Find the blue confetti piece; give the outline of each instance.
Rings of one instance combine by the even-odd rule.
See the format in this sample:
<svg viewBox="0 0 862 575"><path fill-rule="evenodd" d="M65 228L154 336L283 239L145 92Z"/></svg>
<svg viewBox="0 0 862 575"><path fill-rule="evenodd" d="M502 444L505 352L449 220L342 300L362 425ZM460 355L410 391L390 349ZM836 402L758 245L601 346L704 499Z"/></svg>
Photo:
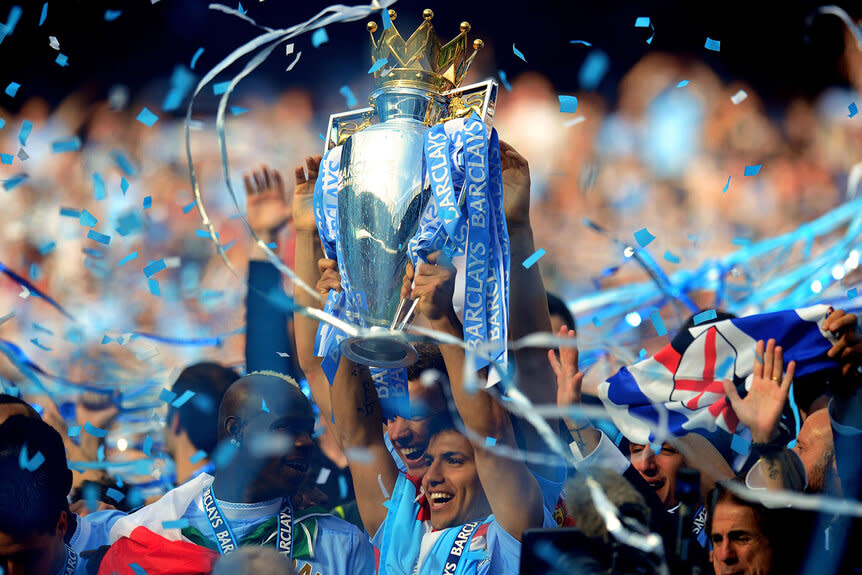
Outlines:
<svg viewBox="0 0 862 575"><path fill-rule="evenodd" d="M704 47L708 50L716 52L720 52L720 41L711 39L712 38L707 37Z"/></svg>
<svg viewBox="0 0 862 575"><path fill-rule="evenodd" d="M357 104L357 100L354 95L350 87L345 85L340 88L339 91L346 99L346 104L348 108L354 108Z"/></svg>
<svg viewBox="0 0 862 575"><path fill-rule="evenodd" d="M715 310L707 310L694 315L693 322L695 326L699 325L703 323L717 319L717 315Z"/></svg>
<svg viewBox="0 0 862 575"><path fill-rule="evenodd" d="M678 82L676 86L677 88L681 88L686 86L690 83L689 82L688 80L683 80L679 82Z"/></svg>
<svg viewBox="0 0 862 575"><path fill-rule="evenodd" d="M197 231L196 229L196 236L200 238L209 239L211 238L210 232L207 230L202 230L198 229ZM218 242L219 235L220 234L216 233L216 239Z"/></svg>
<svg viewBox="0 0 862 575"><path fill-rule="evenodd" d="M575 113L577 109L578 102L577 97L573 96L563 95L558 95L560 106L560 113Z"/></svg>
<svg viewBox="0 0 862 575"><path fill-rule="evenodd" d="M106 10L104 14L104 20L110 22L115 20L122 14L122 10Z"/></svg>
<svg viewBox="0 0 862 575"><path fill-rule="evenodd" d="M183 405L196 395L196 393L190 390L185 390L181 396L175 400L171 402L171 406L178 408L182 407Z"/></svg>
<svg viewBox="0 0 862 575"><path fill-rule="evenodd" d="M136 172L134 167L125 155L121 151L117 150L113 150L111 153L112 157L119 168L123 171L125 175L130 177L134 176Z"/></svg>
<svg viewBox="0 0 862 575"><path fill-rule="evenodd" d="M757 176L761 168L761 164L756 164L758 165L753 165L745 166L744 171L744 176L748 177L749 176Z"/></svg>
<svg viewBox="0 0 862 575"><path fill-rule="evenodd" d="M126 256L119 262L118 267L118 268L123 266L124 264L137 258L138 257L138 253L139 252L135 251Z"/></svg>
<svg viewBox="0 0 862 575"><path fill-rule="evenodd" d="M225 93L230 85L231 81L225 81L223 82L217 83L213 85L213 91L214 95L221 95Z"/></svg>
<svg viewBox="0 0 862 575"><path fill-rule="evenodd" d="M570 40L569 43L572 44L581 44L588 47L590 47L593 45L589 42L584 40Z"/></svg>
<svg viewBox="0 0 862 575"><path fill-rule="evenodd" d="M133 571L135 575L148 575L146 570L135 562L129 564L129 568Z"/></svg>
<svg viewBox="0 0 862 575"><path fill-rule="evenodd" d="M346 479L343 475L339 475L338 480L339 494L341 499L345 499L348 494L348 487Z"/></svg>
<svg viewBox="0 0 862 575"><path fill-rule="evenodd" d="M31 263L29 269L29 275L32 281L38 281L41 276L39 265L36 263Z"/></svg>
<svg viewBox="0 0 862 575"><path fill-rule="evenodd" d="M46 20L48 11L48 2L45 2L42 7L40 19L39 24L40 28L43 25Z"/></svg>
<svg viewBox="0 0 862 575"><path fill-rule="evenodd" d="M25 146L28 138L31 132L33 127L33 123L25 119L19 133L19 142L21 146Z"/></svg>
<svg viewBox="0 0 862 575"><path fill-rule="evenodd" d="M92 436L98 438L104 438L108 432L93 426L88 420L83 427L83 430L88 433Z"/></svg>
<svg viewBox="0 0 862 575"><path fill-rule="evenodd" d="M381 17L384 30L389 29L392 25L391 18L388 9L383 9L381 12Z"/></svg>
<svg viewBox="0 0 862 575"><path fill-rule="evenodd" d="M736 237L732 239L732 244L744 247L751 245L751 239L742 237Z"/></svg>
<svg viewBox="0 0 862 575"><path fill-rule="evenodd" d="M121 189L124 197L130 186L129 182L127 181L125 177L121 177Z"/></svg>
<svg viewBox="0 0 862 575"><path fill-rule="evenodd" d="M735 452L741 455L745 455L749 453L751 442L737 434L733 434L731 442L731 449Z"/></svg>
<svg viewBox="0 0 862 575"><path fill-rule="evenodd" d="M188 213L197 206L196 201L193 201L188 204L182 208L182 210L184 214L188 214Z"/></svg>
<svg viewBox="0 0 862 575"><path fill-rule="evenodd" d="M145 438L142 449L143 453L148 457L151 455L151 451L153 446L153 440L148 434Z"/></svg>
<svg viewBox="0 0 862 575"><path fill-rule="evenodd" d="M97 461L102 462L105 460L105 446L101 444L97 450Z"/></svg>
<svg viewBox="0 0 862 575"><path fill-rule="evenodd" d="M162 110L166 112L177 110L180 106L188 93L192 88L196 79L194 75L183 66L179 64L175 66L170 79L170 88L166 95L162 105Z"/></svg>
<svg viewBox="0 0 862 575"><path fill-rule="evenodd" d="M853 102L848 106L849 116L847 117L851 118L858 114L858 108L855 102Z"/></svg>
<svg viewBox="0 0 862 575"><path fill-rule="evenodd" d="M145 196L142 202L142 208L145 210L151 208L152 204L152 197L150 196Z"/></svg>
<svg viewBox="0 0 862 575"><path fill-rule="evenodd" d="M4 119L0 118L0 130L1 130L5 127L6 123Z"/></svg>
<svg viewBox="0 0 862 575"><path fill-rule="evenodd" d="M512 88L509 82L508 81L506 72L502 70L498 70L498 75L500 78L501 82L507 91L511 92Z"/></svg>
<svg viewBox="0 0 862 575"><path fill-rule="evenodd" d="M31 343L37 347L45 351L53 351L48 347L42 344L38 341L38 338L34 338L30 340Z"/></svg>
<svg viewBox="0 0 862 575"><path fill-rule="evenodd" d="M54 335L54 332L48 328L39 324L35 322L34 321L32 325L35 330L45 333L49 335Z"/></svg>
<svg viewBox="0 0 862 575"><path fill-rule="evenodd" d="M847 297L851 299L857 298L858 292L857 288L851 288L847 293Z"/></svg>
<svg viewBox="0 0 862 575"><path fill-rule="evenodd" d="M106 490L106 496L111 499L117 503L121 502L125 498L125 494L118 490L112 487L111 487Z"/></svg>
<svg viewBox="0 0 862 575"><path fill-rule="evenodd" d="M226 252L233 247L236 243L236 238L234 238L234 239L227 243L222 246L222 251Z"/></svg>
<svg viewBox="0 0 862 575"><path fill-rule="evenodd" d="M667 335L667 330L662 318L658 311L654 311L650 313L650 318L655 328L658 335L663 336Z"/></svg>
<svg viewBox="0 0 862 575"><path fill-rule="evenodd" d="M199 59L204 52L204 48L203 47L199 47L194 54L191 61L190 66L190 70L194 70L197 63Z"/></svg>
<svg viewBox="0 0 862 575"><path fill-rule="evenodd" d="M157 280L153 279L148 279L148 287L151 294L160 298L161 294L159 285Z"/></svg>
<svg viewBox="0 0 862 575"><path fill-rule="evenodd" d="M720 379L732 379L733 375L733 369L735 361L735 358L732 356L726 358L719 367L717 371L715 372Z"/></svg>
<svg viewBox="0 0 862 575"><path fill-rule="evenodd" d="M513 42L512 49L514 54L519 58L526 63L527 62L523 53L518 49L517 48L515 44Z"/></svg>
<svg viewBox="0 0 862 575"><path fill-rule="evenodd" d="M177 394L167 389L163 388L160 393L159 398L162 401L166 403L171 403L177 398Z"/></svg>
<svg viewBox="0 0 862 575"><path fill-rule="evenodd" d="M189 520L184 518L180 518L180 519L165 521L162 522L162 527L165 529L182 529L187 527L190 525Z"/></svg>
<svg viewBox="0 0 862 575"><path fill-rule="evenodd" d="M602 325L602 321L601 320L598 316L594 316L591 321L595 327L599 327Z"/></svg>
<svg viewBox="0 0 862 575"><path fill-rule="evenodd" d="M18 174L8 179L3 182L3 186L6 191L10 191L28 179L29 176L26 174Z"/></svg>
<svg viewBox="0 0 862 575"><path fill-rule="evenodd" d="M96 259L103 259L105 255L101 252L97 250L89 248L84 248L83 247L82 252Z"/></svg>
<svg viewBox="0 0 862 575"><path fill-rule="evenodd" d="M5 154L0 154L0 163L7 165L12 165L12 164L14 160L14 156L11 154L7 154L3 153Z"/></svg>
<svg viewBox="0 0 862 575"><path fill-rule="evenodd" d="M79 426L74 426L69 428L67 434L70 438L79 436L81 431L81 426L77 425Z"/></svg>
<svg viewBox="0 0 862 575"><path fill-rule="evenodd" d="M68 57L64 54L59 52L55 59L55 63L59 65L61 67L67 67L68 65Z"/></svg>
<svg viewBox="0 0 862 575"><path fill-rule="evenodd" d="M90 482L85 484L83 490L83 499L85 500L87 507L90 512L94 512L98 510L99 502L99 487L94 483Z"/></svg>
<svg viewBox="0 0 862 575"><path fill-rule="evenodd" d="M18 91L21 86L18 82L10 82L5 89L5 93L9 96L13 98L15 97Z"/></svg>
<svg viewBox="0 0 862 575"><path fill-rule="evenodd" d="M32 472L36 471L45 461L45 457L38 451L31 459L28 455L27 446L23 445L19 454L19 468Z"/></svg>
<svg viewBox="0 0 862 575"><path fill-rule="evenodd" d="M68 217L78 219L80 216L80 210L72 209L74 208L61 207L59 212L61 217Z"/></svg>
<svg viewBox="0 0 862 575"><path fill-rule="evenodd" d="M317 48L321 45L329 41L328 35L325 28L320 28L312 34L311 40L313 47Z"/></svg>
<svg viewBox="0 0 862 575"><path fill-rule="evenodd" d="M52 143L52 153L61 153L77 151L81 149L81 141L79 137L75 136L64 140L57 140Z"/></svg>
<svg viewBox="0 0 862 575"><path fill-rule="evenodd" d="M263 412L270 413L270 411L266 404L265 398L262 398L262 404L261 409Z"/></svg>
<svg viewBox="0 0 862 575"><path fill-rule="evenodd" d="M731 176L729 176L727 182L722 191L723 194L727 192L729 188L731 181Z"/></svg>
<svg viewBox="0 0 862 575"><path fill-rule="evenodd" d="M642 228L634 233L634 237L640 247L644 248L654 241L656 236L655 236L648 231L647 228Z"/></svg>
<svg viewBox="0 0 862 575"><path fill-rule="evenodd" d="M87 210L83 209L79 217L81 226L94 227L98 223L98 219Z"/></svg>
<svg viewBox="0 0 862 575"><path fill-rule="evenodd" d="M546 249L540 248L526 259L524 260L522 264L525 269L528 269L534 265L539 259L545 255Z"/></svg>
<svg viewBox="0 0 862 575"><path fill-rule="evenodd" d="M88 232L87 237L101 244L106 245L110 245L111 236L103 234L91 229Z"/></svg>
<svg viewBox="0 0 862 575"><path fill-rule="evenodd" d="M642 347L638 354L638 359L641 360L645 359L647 356L647 351L643 348Z"/></svg>
<svg viewBox="0 0 862 575"><path fill-rule="evenodd" d="M585 59L579 70L579 82L582 88L586 90L595 90L603 79L609 67L610 61L606 53L601 50L591 50Z"/></svg>
<svg viewBox="0 0 862 575"><path fill-rule="evenodd" d="M487 436L485 439L485 446L488 447L495 446L497 442L497 439L493 437Z"/></svg>
<svg viewBox="0 0 862 575"><path fill-rule="evenodd" d="M152 127L160 118L146 107L144 107L140 112L136 118L138 122L142 123L148 127Z"/></svg>
<svg viewBox="0 0 862 575"><path fill-rule="evenodd" d="M244 15L247 14L247 10L243 8L241 2L238 2L238 5L237 10L240 14Z"/></svg>
<svg viewBox="0 0 862 575"><path fill-rule="evenodd" d="M203 450L199 450L191 456L189 460L191 464L196 464L207 457L207 453Z"/></svg>
<svg viewBox="0 0 862 575"><path fill-rule="evenodd" d="M94 199L97 201L101 201L106 197L105 186L104 180L98 172L94 172L92 176L93 190Z"/></svg>
<svg viewBox="0 0 862 575"><path fill-rule="evenodd" d="M249 112L249 110L250 109L239 106L231 106L230 110L232 115L235 116L239 116Z"/></svg>
<svg viewBox="0 0 862 575"><path fill-rule="evenodd" d="M56 242L50 241L42 245L39 249L40 255L45 255L53 251L56 247Z"/></svg>
<svg viewBox="0 0 862 575"><path fill-rule="evenodd" d="M144 273L148 279L160 271L166 269L166 263L163 258L150 263L143 268Z"/></svg>
<svg viewBox="0 0 862 575"><path fill-rule="evenodd" d="M372 74L375 73L385 66L388 62L388 58L381 58L376 60L372 66L368 69L368 74Z"/></svg>
<svg viewBox="0 0 862 575"><path fill-rule="evenodd" d="M274 250L278 247L278 244L275 242L271 242L267 244L266 244L269 249Z"/></svg>
<svg viewBox="0 0 862 575"><path fill-rule="evenodd" d="M651 32L651 36L646 40L646 43L651 45L655 35L655 30L650 18L651 17L636 17L635 28L649 28Z"/></svg>

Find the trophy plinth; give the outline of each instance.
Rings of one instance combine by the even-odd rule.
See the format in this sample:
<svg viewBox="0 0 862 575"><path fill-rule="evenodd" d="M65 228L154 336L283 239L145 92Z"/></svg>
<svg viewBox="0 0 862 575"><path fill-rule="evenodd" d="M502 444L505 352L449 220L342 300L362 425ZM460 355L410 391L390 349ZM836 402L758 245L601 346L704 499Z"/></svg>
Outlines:
<svg viewBox="0 0 862 575"><path fill-rule="evenodd" d="M376 326L371 328L372 334L361 337L353 337L345 339L341 344L341 351L344 356L357 363L385 368L394 368L407 367L416 361L417 355L415 348L411 345L402 331L390 330Z"/></svg>

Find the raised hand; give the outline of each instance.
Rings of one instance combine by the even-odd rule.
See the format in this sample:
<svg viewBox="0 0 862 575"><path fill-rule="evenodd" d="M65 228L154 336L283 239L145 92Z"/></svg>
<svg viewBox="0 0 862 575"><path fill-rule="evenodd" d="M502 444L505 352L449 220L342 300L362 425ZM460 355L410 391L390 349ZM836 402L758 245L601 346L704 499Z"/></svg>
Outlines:
<svg viewBox="0 0 862 575"><path fill-rule="evenodd" d="M297 232L317 232L316 221L314 216L313 199L314 188L317 178L322 157L318 155L313 157L309 156L305 160L305 167L297 166L295 170L295 187L293 199L293 207L294 227Z"/></svg>
<svg viewBox="0 0 862 575"><path fill-rule="evenodd" d="M410 295L411 299L419 299L419 311L433 322L448 318L454 324L458 323L452 304L456 271L449 262L443 260L442 253L438 251L428 255L428 263L421 263L417 266L413 280L413 287Z"/></svg>
<svg viewBox="0 0 862 575"><path fill-rule="evenodd" d="M557 406L566 407L572 405L579 405L581 401L584 373L580 371L578 363L579 353L577 347L564 347L560 346L558 356L556 350L552 349L548 351L548 360L556 376L557 384ZM575 430L588 425L588 421L564 416L565 421L570 430ZM565 326L561 326L558 336L562 338L569 338L574 339L576 333Z"/></svg>
<svg viewBox="0 0 862 575"><path fill-rule="evenodd" d="M528 161L522 156L508 143L500 140L500 144L502 171L502 180L504 191L504 206L506 218L509 228L529 225L530 191L530 175Z"/></svg>
<svg viewBox="0 0 862 575"><path fill-rule="evenodd" d="M328 297L329 292L333 290L338 292L342 291L341 279L336 260L323 258L318 261L318 268L320 272L320 278L316 285L318 291L324 300Z"/></svg>
<svg viewBox="0 0 862 575"><path fill-rule="evenodd" d="M842 375L846 376L860 369L862 365L862 340L859 333L856 315L847 313L841 309L832 311L824 324L824 329L839 335L839 339L827 353L828 357L837 361L841 366Z"/></svg>
<svg viewBox="0 0 862 575"><path fill-rule="evenodd" d="M274 242L279 232L292 218L292 209L286 200L284 183L279 172L263 164L258 170L244 174L244 182L247 195L247 218L250 226L260 240L269 243Z"/></svg>
<svg viewBox="0 0 862 575"><path fill-rule="evenodd" d="M751 386L745 398L741 398L733 382L724 380L724 390L740 422L750 428L753 443L768 443L772 438L784 407L795 371L795 362L791 361L784 373L783 350L773 339L769 339L765 346L763 340L757 341Z"/></svg>

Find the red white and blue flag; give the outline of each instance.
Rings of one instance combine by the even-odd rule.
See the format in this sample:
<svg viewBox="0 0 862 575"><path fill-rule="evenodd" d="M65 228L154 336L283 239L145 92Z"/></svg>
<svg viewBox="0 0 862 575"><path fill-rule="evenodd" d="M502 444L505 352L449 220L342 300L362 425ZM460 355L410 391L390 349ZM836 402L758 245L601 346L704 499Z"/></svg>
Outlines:
<svg viewBox="0 0 862 575"><path fill-rule="evenodd" d="M836 366L825 354L837 338L821 328L831 310L828 306L820 305L806 308L761 314L706 323L681 330L668 345L652 357L620 370L599 386L599 394L614 423L630 442L642 444L653 443L659 437L684 435L695 430L710 433L721 429L731 434L738 433L739 422L723 390L723 379L732 380L743 397L751 381L756 342L772 338L783 348L785 366L791 361L796 361L796 377Z"/></svg>

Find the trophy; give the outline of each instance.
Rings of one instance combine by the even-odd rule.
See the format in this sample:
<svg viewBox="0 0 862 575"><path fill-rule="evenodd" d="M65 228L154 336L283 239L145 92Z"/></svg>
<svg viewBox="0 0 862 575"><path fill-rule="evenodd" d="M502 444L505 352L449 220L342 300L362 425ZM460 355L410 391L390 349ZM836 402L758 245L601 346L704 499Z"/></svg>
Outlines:
<svg viewBox="0 0 862 575"><path fill-rule="evenodd" d="M335 241L346 299L361 324L371 330L340 340L340 352L353 361L374 367L393 368L408 366L416 360L416 352L403 332L412 317L415 304L399 298L409 243L432 196L425 158L426 133L435 125L476 113L488 127L493 118L498 86L491 80L461 88L459 84L483 42L474 39L472 53L468 54L469 23L461 22L459 35L442 45L431 24L433 12L427 8L423 13L423 22L406 41L395 28L396 11L388 10L390 24L376 40L377 23L369 22L367 28L371 35L372 59L376 88L370 96L370 107L330 116L326 137L326 152L341 146L337 176L337 196L333 193L330 204L337 202L337 215L329 226L330 239ZM325 233L320 217L318 223L323 238ZM463 193L458 200L463 205Z"/></svg>

